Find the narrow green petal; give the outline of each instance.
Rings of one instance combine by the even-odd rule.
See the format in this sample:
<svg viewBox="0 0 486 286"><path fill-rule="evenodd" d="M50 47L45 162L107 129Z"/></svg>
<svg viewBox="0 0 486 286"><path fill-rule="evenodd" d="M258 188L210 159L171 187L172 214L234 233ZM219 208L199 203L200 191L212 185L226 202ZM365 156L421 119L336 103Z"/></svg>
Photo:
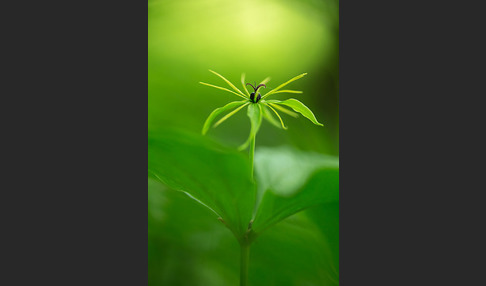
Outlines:
<svg viewBox="0 0 486 286"><path fill-rule="evenodd" d="M202 82L198 82L201 84L212 87L222 90L227 91L236 95L245 99L247 99L247 97L241 95L235 92L225 88L210 84Z"/></svg>
<svg viewBox="0 0 486 286"><path fill-rule="evenodd" d="M307 75L307 73L303 73L303 74L297 76L284 83L280 85L276 88L270 91L264 95L263 94L262 99L266 98L269 95L274 93L282 88L288 84Z"/></svg>
<svg viewBox="0 0 486 286"><path fill-rule="evenodd" d="M289 93L300 94L304 93L302 91L290 90L281 90L273 92L273 94L280 93Z"/></svg>
<svg viewBox="0 0 486 286"><path fill-rule="evenodd" d="M276 127L278 128L282 128L280 124L271 113L268 106L264 104L263 106L262 104L263 118L265 119L270 123Z"/></svg>
<svg viewBox="0 0 486 286"><path fill-rule="evenodd" d="M229 113L218 121L213 125L214 128L221 124L223 122L230 117L236 113L244 107L250 103L251 102L248 102L246 103Z"/></svg>
<svg viewBox="0 0 486 286"><path fill-rule="evenodd" d="M244 93L243 93L234 85L228 80L224 77L218 73L214 71L210 70L208 70L218 76L228 83L234 90L238 92L242 95L245 96Z"/></svg>
<svg viewBox="0 0 486 286"><path fill-rule="evenodd" d="M202 130L202 134L205 135L209 129L213 120L220 114L225 111L240 105L242 105L249 102L245 101L233 101L235 102L231 102L224 106L216 109L209 115L205 122Z"/></svg>
<svg viewBox="0 0 486 286"><path fill-rule="evenodd" d="M284 124L283 121L277 111L274 109L269 105L267 105L277 116L279 119L284 130L285 128L285 130L288 129Z"/></svg>
<svg viewBox="0 0 486 286"><path fill-rule="evenodd" d="M295 111L300 113L304 116L310 120L315 124L321 126L323 126L323 124L319 123L316 118L312 111L309 108L299 101L295 99L291 98L284 101L276 102L275 101L276 104L285 105L290 107Z"/></svg>
<svg viewBox="0 0 486 286"><path fill-rule="evenodd" d="M268 77L264 79L264 80L259 83L260 84L265 84L271 80L271 77Z"/></svg>
<svg viewBox="0 0 486 286"><path fill-rule="evenodd" d="M275 104L270 102L268 102L268 104L277 109L295 118L298 118L298 114Z"/></svg>
<svg viewBox="0 0 486 286"><path fill-rule="evenodd" d="M241 78L241 82L243 87L245 91L248 96L249 97L250 97L250 93L248 92L245 81L245 75L246 77L245 73L242 73Z"/></svg>

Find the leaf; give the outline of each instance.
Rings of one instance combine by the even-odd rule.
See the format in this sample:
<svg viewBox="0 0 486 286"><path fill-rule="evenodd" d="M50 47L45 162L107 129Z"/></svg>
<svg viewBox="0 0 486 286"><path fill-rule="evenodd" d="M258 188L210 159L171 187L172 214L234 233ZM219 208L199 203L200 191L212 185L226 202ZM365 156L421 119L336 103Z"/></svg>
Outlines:
<svg viewBox="0 0 486 286"><path fill-rule="evenodd" d="M270 102L268 102L269 105L295 118L299 117L298 116L298 114L287 109L280 106L276 104L274 104Z"/></svg>
<svg viewBox="0 0 486 286"><path fill-rule="evenodd" d="M247 99L246 97L242 95L228 89L214 85L202 82L198 82L201 84L215 88L229 92L234 94L245 99Z"/></svg>
<svg viewBox="0 0 486 286"><path fill-rule="evenodd" d="M284 285L288 286L293 285L315 285L338 286L339 275L336 271L329 242L325 236L321 234L318 227L324 221L319 221L315 223L306 217L304 213L300 213L275 225L267 230L264 235L260 236L257 242L252 244L252 251L251 263L256 264L263 263L260 267L267 267L268 271L261 271L261 276L257 282L261 282L250 285ZM276 276L278 275L281 281L274 283L262 283L265 276ZM330 220L337 220L338 218L334 216L330 218L322 218L327 222ZM299 277L305 277L305 282L298 283ZM289 283L283 283L283 281L294 281Z"/></svg>
<svg viewBox="0 0 486 286"><path fill-rule="evenodd" d="M286 130L287 129L288 129L284 124L282 119L278 113L273 107L268 104L266 106L269 108L276 114L280 121L282 128Z"/></svg>
<svg viewBox="0 0 486 286"><path fill-rule="evenodd" d="M339 202L339 167L338 158L325 155L294 150L287 147L285 148L259 148L255 155L255 168L258 185L257 204L257 209L252 228L257 234L285 218L309 207L324 203Z"/></svg>
<svg viewBox="0 0 486 286"><path fill-rule="evenodd" d="M300 113L311 121L315 124L320 126L324 126L324 125L318 122L315 116L311 110L309 108L299 101L295 99L291 98L283 101L273 100L267 100L267 102L272 103L279 104L291 107L293 110Z"/></svg>
<svg viewBox="0 0 486 286"><path fill-rule="evenodd" d="M216 127L226 120L227 119L236 113L244 107L249 104L251 104L248 102L246 103L245 103L231 112L226 115L214 124L214 127Z"/></svg>
<svg viewBox="0 0 486 286"><path fill-rule="evenodd" d="M282 84L277 87L278 88L273 89L264 95L262 96L262 100L263 99L274 93L288 84L305 76L308 73L304 73L302 74L297 76Z"/></svg>
<svg viewBox="0 0 486 286"><path fill-rule="evenodd" d="M214 212L217 216L221 217L224 223L233 233L240 240L247 231L248 224L251 218L255 199L255 187L250 175L251 170L248 158L240 153L223 147L203 136L171 131L165 131L156 133L150 132L148 138L148 168L149 176L158 180L173 189L182 191Z"/></svg>
<svg viewBox="0 0 486 286"><path fill-rule="evenodd" d="M231 102L222 107L215 109L208 117L205 122L202 130L202 134L205 135L209 129L213 120L220 114L230 109L240 105L242 105L247 101L233 101L235 102Z"/></svg>
<svg viewBox="0 0 486 286"><path fill-rule="evenodd" d="M247 114L250 119L251 127L249 136L246 142L241 145L238 149L239 151L243 150L247 148L251 141L251 139L255 137L260 127L262 119L262 114L261 105L259 104L251 104L248 106L248 110Z"/></svg>
<svg viewBox="0 0 486 286"><path fill-rule="evenodd" d="M236 91L243 96L245 95L237 88L237 87L224 77L218 73L214 71L210 70L208 70L224 80L226 82Z"/></svg>
<svg viewBox="0 0 486 286"><path fill-rule="evenodd" d="M283 123L281 126L280 124L271 113L269 108L267 105L263 105L262 108L262 112L263 118L267 120L267 121L273 125L278 128L282 128L283 127Z"/></svg>
<svg viewBox="0 0 486 286"><path fill-rule="evenodd" d="M325 238L329 245L330 251L328 256L331 261L329 263L334 271L330 272L335 274L331 276L337 276L335 280L338 280L339 266L339 202L332 202L334 203L329 203L310 208L305 211L307 217L311 219L320 230L321 233Z"/></svg>

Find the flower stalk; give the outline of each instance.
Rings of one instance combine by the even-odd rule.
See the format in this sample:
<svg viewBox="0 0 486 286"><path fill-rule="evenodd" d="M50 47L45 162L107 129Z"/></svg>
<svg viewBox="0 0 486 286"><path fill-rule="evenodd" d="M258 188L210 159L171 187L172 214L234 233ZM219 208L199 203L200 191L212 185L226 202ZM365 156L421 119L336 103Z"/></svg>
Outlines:
<svg viewBox="0 0 486 286"><path fill-rule="evenodd" d="M248 276L250 248L250 243L241 243L240 246L240 286L247 286L248 284Z"/></svg>
<svg viewBox="0 0 486 286"><path fill-rule="evenodd" d="M249 154L251 169L251 175L252 181L254 178L254 160L255 146L256 136L253 136L250 143L250 147Z"/></svg>

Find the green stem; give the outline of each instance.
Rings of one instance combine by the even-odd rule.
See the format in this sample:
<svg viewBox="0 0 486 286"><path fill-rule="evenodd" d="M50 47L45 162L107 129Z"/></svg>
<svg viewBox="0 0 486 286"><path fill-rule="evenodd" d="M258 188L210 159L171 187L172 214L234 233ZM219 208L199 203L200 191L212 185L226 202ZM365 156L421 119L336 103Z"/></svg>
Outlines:
<svg viewBox="0 0 486 286"><path fill-rule="evenodd" d="M254 172L254 160L255 144L255 140L256 136L253 136L250 143L250 155L251 172L251 177L253 180Z"/></svg>
<svg viewBox="0 0 486 286"><path fill-rule="evenodd" d="M250 244L252 244L248 241L248 237L245 237L243 241L240 242L240 286L248 286L248 272L249 264ZM254 179L254 161L255 145L255 141L256 136L252 136L250 144L250 149L249 153L251 168L251 178Z"/></svg>
<svg viewBox="0 0 486 286"><path fill-rule="evenodd" d="M250 244L248 243L241 243L240 246L240 286L247 286L248 284L248 270L249 264Z"/></svg>

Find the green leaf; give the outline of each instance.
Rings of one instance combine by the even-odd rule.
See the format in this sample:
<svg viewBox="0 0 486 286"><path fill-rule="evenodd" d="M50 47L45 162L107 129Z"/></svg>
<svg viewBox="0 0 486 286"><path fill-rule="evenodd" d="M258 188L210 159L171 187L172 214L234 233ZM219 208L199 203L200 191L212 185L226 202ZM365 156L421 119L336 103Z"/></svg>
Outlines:
<svg viewBox="0 0 486 286"><path fill-rule="evenodd" d="M148 138L148 169L149 175L175 190L182 191L214 212L234 234L237 239L242 239L247 230L248 224L251 218L255 199L255 186L250 176L251 170L248 158L242 154L223 147L203 136L171 131L165 131L156 133L150 132Z"/></svg>
<svg viewBox="0 0 486 286"><path fill-rule="evenodd" d="M311 153L294 150L287 147L270 149L260 147L255 154L255 168L258 185L257 205L258 205L252 228L257 234L289 216L309 207L324 203L339 202L339 167L338 158L315 153Z"/></svg>
<svg viewBox="0 0 486 286"><path fill-rule="evenodd" d="M270 102L268 102L269 105L295 118L299 117L298 116L298 114L289 110L278 105Z"/></svg>
<svg viewBox="0 0 486 286"><path fill-rule="evenodd" d="M310 208L305 211L308 218L319 228L321 233L325 238L328 244L329 244L330 252L328 256L330 260L329 263L334 271L330 273L335 273L336 279L338 281L339 265L339 202L332 202L334 203L329 203Z"/></svg>
<svg viewBox="0 0 486 286"><path fill-rule="evenodd" d="M238 112L240 110L246 106L246 105L250 104L250 102L246 102L248 103L245 103L231 112L226 115L215 123L214 126L215 128L227 119Z"/></svg>
<svg viewBox="0 0 486 286"><path fill-rule="evenodd" d="M247 114L250 119L251 127L249 136L246 142L239 147L238 150L242 150L246 149L249 145L251 141L252 138L255 137L260 127L262 119L262 114L261 105L259 104L251 104L248 106L248 110Z"/></svg>
<svg viewBox="0 0 486 286"><path fill-rule="evenodd" d="M267 267L268 271L260 271L259 283L250 285L284 285L288 286L303 285L315 285L338 286L339 274L335 269L335 262L332 258L332 254L327 237L320 233L318 225L323 223L322 220L315 223L306 217L302 212L273 226L266 231L264 235L260 236L257 242L252 244L251 255L251 263L256 264L263 263L260 267ZM265 276L274 276L278 274L281 280L276 283L262 283ZM336 216L324 218L325 223L331 219L336 220ZM305 282L298 283L299 279L294 277L305 277ZM294 281L286 284L282 281ZM324 205L320 205L316 207L324 207Z"/></svg>
<svg viewBox="0 0 486 286"><path fill-rule="evenodd" d="M270 123L276 127L281 129L283 127L283 123L281 126L280 124L271 113L271 112L268 106L267 105L263 105L262 108L262 112L263 118L267 120Z"/></svg>
<svg viewBox="0 0 486 286"><path fill-rule="evenodd" d="M295 111L300 113L311 121L315 124L321 126L323 126L323 124L319 123L316 118L312 111L309 108L299 101L295 99L291 98L283 101L273 100L268 100L265 102L284 105L290 107Z"/></svg>
<svg viewBox="0 0 486 286"><path fill-rule="evenodd" d="M279 114L273 107L268 104L265 104L265 106L266 106L270 109L276 114L280 121L282 128L286 130L287 129L288 129L284 124L282 119Z"/></svg>
<svg viewBox="0 0 486 286"><path fill-rule="evenodd" d="M202 130L202 134L205 135L209 129L211 125L211 124L218 115L230 109L240 105L244 105L247 101L235 101L229 103L222 107L215 109L208 117L205 122Z"/></svg>

